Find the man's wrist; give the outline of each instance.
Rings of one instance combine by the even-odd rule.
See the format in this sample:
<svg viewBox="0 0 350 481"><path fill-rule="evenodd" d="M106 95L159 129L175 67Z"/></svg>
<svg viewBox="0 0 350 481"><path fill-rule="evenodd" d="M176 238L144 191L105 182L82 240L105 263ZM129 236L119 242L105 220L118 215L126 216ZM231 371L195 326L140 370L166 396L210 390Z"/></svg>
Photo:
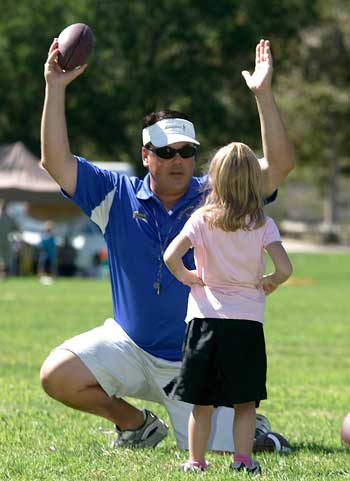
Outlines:
<svg viewBox="0 0 350 481"><path fill-rule="evenodd" d="M58 94L56 95L64 94L66 89L67 85L63 84L53 84L46 82L46 91L51 94Z"/></svg>
<svg viewBox="0 0 350 481"><path fill-rule="evenodd" d="M50 97L50 99L64 100L65 98L66 85L54 85L46 84L46 89L45 94L46 92L46 97Z"/></svg>
<svg viewBox="0 0 350 481"><path fill-rule="evenodd" d="M265 103L269 103L274 102L274 97L271 86L261 91L258 91L254 92L255 97L257 102L261 103L259 104Z"/></svg>

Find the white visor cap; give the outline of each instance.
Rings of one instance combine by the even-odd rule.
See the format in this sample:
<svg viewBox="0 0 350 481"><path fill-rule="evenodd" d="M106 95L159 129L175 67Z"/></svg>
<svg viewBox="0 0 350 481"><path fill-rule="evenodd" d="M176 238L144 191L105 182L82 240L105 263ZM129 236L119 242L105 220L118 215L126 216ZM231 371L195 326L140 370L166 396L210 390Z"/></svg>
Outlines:
<svg viewBox="0 0 350 481"><path fill-rule="evenodd" d="M147 145L149 143L156 147L163 147L176 142L188 142L199 145L200 144L195 138L195 131L192 122L184 119L176 118L170 118L161 120L150 126L143 129L142 134L143 145Z"/></svg>

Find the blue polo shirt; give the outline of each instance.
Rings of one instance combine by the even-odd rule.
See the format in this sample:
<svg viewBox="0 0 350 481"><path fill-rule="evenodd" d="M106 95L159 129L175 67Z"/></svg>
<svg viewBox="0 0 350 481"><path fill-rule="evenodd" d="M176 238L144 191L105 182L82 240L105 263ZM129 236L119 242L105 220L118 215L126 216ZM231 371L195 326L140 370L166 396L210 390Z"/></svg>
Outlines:
<svg viewBox="0 0 350 481"><path fill-rule="evenodd" d="M174 278L162 260L162 254L173 238L180 232L188 218L201 200L207 177L192 177L187 193L177 201L172 210L167 211L150 189L148 173L143 180L137 178L101 169L77 156L78 166L77 187L72 199L100 228L107 245L114 314L114 319L140 348L157 357L172 361L181 361L181 350L184 337L188 295L189 289ZM195 269L192 249L183 258L186 268ZM157 289L158 281L161 289Z"/></svg>
<svg viewBox="0 0 350 481"><path fill-rule="evenodd" d="M192 178L188 191L174 206L171 211L167 211L150 189L149 182L149 174L142 180L138 178L101 169L77 156L78 164L78 174L76 191L72 199L100 228L107 245L111 282L114 319L134 341L137 345L154 356L173 361L181 360L181 348L184 336L188 294L190 289L177 281L162 261L162 253L170 242L181 230L189 216L197 206L201 198L205 178ZM192 250L184 258L185 265L191 269L195 269ZM159 282L161 276L159 293L154 283Z"/></svg>

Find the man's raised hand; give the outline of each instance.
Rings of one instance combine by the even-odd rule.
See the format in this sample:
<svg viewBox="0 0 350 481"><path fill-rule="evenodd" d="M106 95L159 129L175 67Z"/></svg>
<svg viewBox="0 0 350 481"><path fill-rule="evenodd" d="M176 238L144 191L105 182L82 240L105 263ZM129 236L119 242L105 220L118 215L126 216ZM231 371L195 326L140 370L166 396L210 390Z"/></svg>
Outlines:
<svg viewBox="0 0 350 481"><path fill-rule="evenodd" d="M45 65L44 73L45 79L48 85L65 87L77 77L81 75L85 70L87 66L86 64L73 70L67 71L63 71L61 67L59 66L57 61L58 51L58 42L55 38L50 47Z"/></svg>
<svg viewBox="0 0 350 481"><path fill-rule="evenodd" d="M259 93L263 93L271 88L271 83L273 67L269 41L263 39L257 44L256 48L255 69L252 75L246 70L241 72L245 80L247 85L250 89L255 95L259 95Z"/></svg>

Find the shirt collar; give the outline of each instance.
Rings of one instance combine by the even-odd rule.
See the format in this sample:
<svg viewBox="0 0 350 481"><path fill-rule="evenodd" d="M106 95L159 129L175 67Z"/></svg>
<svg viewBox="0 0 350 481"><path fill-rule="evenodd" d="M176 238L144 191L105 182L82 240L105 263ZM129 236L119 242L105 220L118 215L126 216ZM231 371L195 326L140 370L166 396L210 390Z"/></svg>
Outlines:
<svg viewBox="0 0 350 481"><path fill-rule="evenodd" d="M150 174L148 173L143 180L141 184L141 186L136 195L138 199L146 200L152 197L154 197L154 195L150 188Z"/></svg>
<svg viewBox="0 0 350 481"><path fill-rule="evenodd" d="M187 191L177 202L181 202L182 200L194 198L203 193L203 182L200 182L199 177L192 177L190 183L189 187ZM138 199L146 200L156 197L152 191L150 187L150 174L148 173L143 180L141 186L136 195Z"/></svg>

